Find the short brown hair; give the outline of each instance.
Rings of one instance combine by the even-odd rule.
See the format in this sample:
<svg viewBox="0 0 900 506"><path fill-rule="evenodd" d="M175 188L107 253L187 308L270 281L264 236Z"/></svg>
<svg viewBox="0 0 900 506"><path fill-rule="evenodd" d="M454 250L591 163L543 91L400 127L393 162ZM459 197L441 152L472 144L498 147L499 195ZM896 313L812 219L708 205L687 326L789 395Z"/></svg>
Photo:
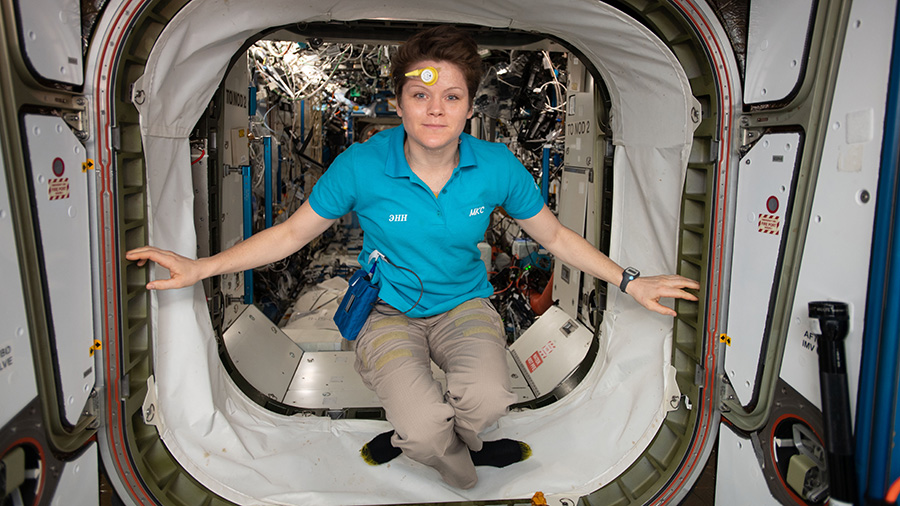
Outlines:
<svg viewBox="0 0 900 506"><path fill-rule="evenodd" d="M456 65L463 74L467 85L470 106L472 103L483 73L481 59L478 53L477 43L467 34L461 30L451 25L440 25L419 32L408 39L406 43L401 45L391 60L391 78L395 93L399 101L406 79L405 74L412 70L411 66L424 60L443 61Z"/></svg>

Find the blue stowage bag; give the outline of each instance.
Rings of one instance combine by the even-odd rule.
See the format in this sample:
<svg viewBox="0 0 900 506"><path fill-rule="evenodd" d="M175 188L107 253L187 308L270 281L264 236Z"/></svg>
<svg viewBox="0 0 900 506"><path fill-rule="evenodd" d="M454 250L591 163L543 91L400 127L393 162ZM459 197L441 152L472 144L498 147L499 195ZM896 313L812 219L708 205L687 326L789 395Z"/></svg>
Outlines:
<svg viewBox="0 0 900 506"><path fill-rule="evenodd" d="M379 290L377 286L371 283L369 274L363 269L358 269L350 279L348 289L334 316L334 320L342 336L346 339L351 341L356 339L367 318L378 299Z"/></svg>

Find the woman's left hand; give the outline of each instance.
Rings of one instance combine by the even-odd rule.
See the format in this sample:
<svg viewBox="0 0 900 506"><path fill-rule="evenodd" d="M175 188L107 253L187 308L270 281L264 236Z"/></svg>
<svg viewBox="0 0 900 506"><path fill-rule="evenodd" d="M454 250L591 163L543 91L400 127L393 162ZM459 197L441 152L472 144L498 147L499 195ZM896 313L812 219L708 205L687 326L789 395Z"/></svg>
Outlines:
<svg viewBox="0 0 900 506"><path fill-rule="evenodd" d="M699 290L699 283L684 277L676 275L660 275L656 276L639 277L629 282L625 291L639 303L648 309L669 316L676 316L676 311L660 304L659 300L664 297L679 298L692 301L699 300L696 296L686 291L685 289Z"/></svg>

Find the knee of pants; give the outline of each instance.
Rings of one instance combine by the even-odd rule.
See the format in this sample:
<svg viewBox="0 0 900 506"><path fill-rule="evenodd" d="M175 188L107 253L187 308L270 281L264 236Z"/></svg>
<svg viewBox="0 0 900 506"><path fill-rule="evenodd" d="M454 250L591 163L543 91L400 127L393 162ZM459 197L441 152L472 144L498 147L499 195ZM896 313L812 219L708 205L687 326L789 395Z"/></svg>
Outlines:
<svg viewBox="0 0 900 506"><path fill-rule="evenodd" d="M447 394L448 401L453 407L458 418L471 418L482 420L484 424L489 425L505 414L509 406L515 402L516 397L505 383L486 383L469 385L462 387L451 387Z"/></svg>
<svg viewBox="0 0 900 506"><path fill-rule="evenodd" d="M448 404L442 404L442 408L436 409L424 408L414 415L408 415L401 420L390 419L398 437L396 444L409 456L414 459L441 456L455 443L456 435L454 431L453 410Z"/></svg>

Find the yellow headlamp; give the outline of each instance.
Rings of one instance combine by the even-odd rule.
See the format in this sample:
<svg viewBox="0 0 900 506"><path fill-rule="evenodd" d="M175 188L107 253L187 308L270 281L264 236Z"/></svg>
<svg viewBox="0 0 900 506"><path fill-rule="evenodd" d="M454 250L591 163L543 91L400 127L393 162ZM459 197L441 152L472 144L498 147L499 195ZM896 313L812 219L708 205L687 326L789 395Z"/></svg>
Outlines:
<svg viewBox="0 0 900 506"><path fill-rule="evenodd" d="M424 84L429 86L435 84L438 79L438 71L433 67L429 66L427 67L413 70L405 74L406 77L420 77Z"/></svg>

